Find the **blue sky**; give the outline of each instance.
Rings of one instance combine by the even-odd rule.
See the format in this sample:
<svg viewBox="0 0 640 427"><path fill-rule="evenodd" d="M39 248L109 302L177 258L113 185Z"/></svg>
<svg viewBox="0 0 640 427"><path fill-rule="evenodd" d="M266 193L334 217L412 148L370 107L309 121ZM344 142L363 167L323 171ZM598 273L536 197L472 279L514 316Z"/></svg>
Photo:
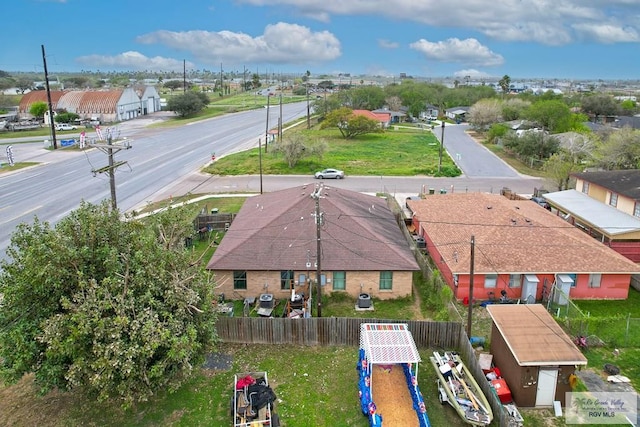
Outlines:
<svg viewBox="0 0 640 427"><path fill-rule="evenodd" d="M187 0L4 0L2 7L2 45L0 49L0 71L44 71L40 45L45 45L49 74L67 71L182 70L184 60L188 69L226 70L279 73L339 74L397 76L401 73L420 77L489 78L507 75L513 78L606 79L636 79L640 77L640 0Z"/></svg>

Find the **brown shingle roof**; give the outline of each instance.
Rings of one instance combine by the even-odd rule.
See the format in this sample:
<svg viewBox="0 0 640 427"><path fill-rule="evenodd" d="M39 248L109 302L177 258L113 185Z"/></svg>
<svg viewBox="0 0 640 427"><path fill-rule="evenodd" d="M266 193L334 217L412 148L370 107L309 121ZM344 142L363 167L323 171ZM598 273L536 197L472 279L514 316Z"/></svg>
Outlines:
<svg viewBox="0 0 640 427"><path fill-rule="evenodd" d="M470 272L470 237L475 236L475 252L474 269L476 274L493 273L630 273L640 272L640 267L562 219L529 200L510 200L498 194L478 193L457 193L429 196L423 200L407 200L409 205L419 221L427 236L431 239L454 274L464 274Z"/></svg>
<svg viewBox="0 0 640 427"><path fill-rule="evenodd" d="M524 366L559 365L587 365L587 359L573 343L571 339L560 327L541 304L495 304L487 306L487 310L519 365Z"/></svg>
<svg viewBox="0 0 640 427"><path fill-rule="evenodd" d="M207 269L235 270L305 270L307 262L315 263L316 247L315 201L310 195L314 190L314 185L306 185L252 197L246 201L208 264ZM349 270L372 271L386 270L405 271L415 271L419 268L385 200L377 197L326 186L320 204L324 222L321 229L322 259L322 269L336 271Z"/></svg>
<svg viewBox="0 0 640 427"><path fill-rule="evenodd" d="M27 93L21 98L19 106L19 112L24 114L29 112L31 105L35 102L43 102L48 103L47 92L43 90L39 91L32 91ZM63 91L50 91L50 94L52 102L52 107L54 110L59 107L57 107L57 101L66 93Z"/></svg>

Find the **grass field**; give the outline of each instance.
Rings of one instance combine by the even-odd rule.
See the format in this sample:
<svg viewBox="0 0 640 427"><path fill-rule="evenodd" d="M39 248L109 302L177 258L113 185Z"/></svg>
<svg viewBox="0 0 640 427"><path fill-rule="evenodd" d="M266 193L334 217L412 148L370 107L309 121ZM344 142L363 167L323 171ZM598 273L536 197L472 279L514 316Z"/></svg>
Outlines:
<svg viewBox="0 0 640 427"><path fill-rule="evenodd" d="M364 175L407 176L424 175L437 176L439 144L433 133L417 128L391 130L377 134L368 134L352 139L343 139L337 130L300 130L305 140L324 140L328 147L322 158L314 157L303 158L293 168L289 167L282 154L275 152L273 143L269 145L266 153L262 153L262 170L264 174L290 174L309 175L328 166L344 170L346 175ZM216 175L258 174L260 170L260 157L258 148L224 157L207 167L204 171ZM457 176L461 173L449 156L443 156L441 176Z"/></svg>

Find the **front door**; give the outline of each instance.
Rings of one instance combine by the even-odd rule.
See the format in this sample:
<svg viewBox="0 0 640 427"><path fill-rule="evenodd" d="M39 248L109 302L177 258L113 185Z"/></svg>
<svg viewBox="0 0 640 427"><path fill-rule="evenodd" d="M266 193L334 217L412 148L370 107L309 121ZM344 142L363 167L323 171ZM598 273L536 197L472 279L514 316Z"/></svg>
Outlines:
<svg viewBox="0 0 640 427"><path fill-rule="evenodd" d="M549 369L539 368L538 378L536 400L535 407L549 407L553 406L553 402L555 397L558 369Z"/></svg>

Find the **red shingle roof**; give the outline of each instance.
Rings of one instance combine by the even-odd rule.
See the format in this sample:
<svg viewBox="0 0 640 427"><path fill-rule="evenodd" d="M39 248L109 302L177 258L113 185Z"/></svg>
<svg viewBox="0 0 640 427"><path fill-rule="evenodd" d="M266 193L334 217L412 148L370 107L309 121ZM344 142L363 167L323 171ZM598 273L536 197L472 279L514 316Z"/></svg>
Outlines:
<svg viewBox="0 0 640 427"><path fill-rule="evenodd" d="M470 237L475 236L475 253L474 268L476 274L491 273L534 273L538 274L566 272L575 273L640 273L640 267L549 211L528 200L510 200L498 194L478 193L457 193L429 196L423 200L407 200L408 204L420 222L420 226L432 241L454 274L468 273L470 268Z"/></svg>

